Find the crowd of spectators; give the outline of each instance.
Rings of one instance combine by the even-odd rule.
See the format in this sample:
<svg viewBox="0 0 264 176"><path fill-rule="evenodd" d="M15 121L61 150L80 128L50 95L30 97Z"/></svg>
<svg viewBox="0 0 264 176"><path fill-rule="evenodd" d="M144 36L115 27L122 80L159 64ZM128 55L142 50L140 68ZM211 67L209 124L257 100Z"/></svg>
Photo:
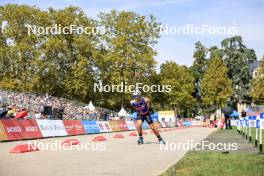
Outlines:
<svg viewBox="0 0 264 176"><path fill-rule="evenodd" d="M105 109L101 108L97 108L94 110L90 110L87 108L85 108L86 104L62 98L54 97L47 94L41 95L30 93L23 93L19 92L9 91L0 90L0 110L7 110L7 115L6 113L5 118L10 118L15 117L16 113L23 111L27 111L28 113L27 118L31 119L36 118L46 119L47 118L53 118L44 114L44 106L52 106L52 108L64 109L63 119L75 119L82 120L80 119L103 120L108 119L113 113Z"/></svg>

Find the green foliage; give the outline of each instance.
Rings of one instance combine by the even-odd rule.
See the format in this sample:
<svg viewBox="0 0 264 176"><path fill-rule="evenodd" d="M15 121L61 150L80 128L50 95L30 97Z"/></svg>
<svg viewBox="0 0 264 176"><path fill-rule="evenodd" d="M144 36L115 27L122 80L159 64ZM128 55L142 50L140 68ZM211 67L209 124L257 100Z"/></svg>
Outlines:
<svg viewBox="0 0 264 176"><path fill-rule="evenodd" d="M233 99L236 102L240 100L244 100L245 101L250 102L251 99L250 94L250 81L252 78L250 75L249 69L249 65L257 60L256 59L255 51L251 49L249 49L243 44L242 37L240 36L235 36L233 37L224 39L222 42L222 57L226 66L227 66L229 70L228 75L231 80L232 78L234 92Z"/></svg>
<svg viewBox="0 0 264 176"><path fill-rule="evenodd" d="M218 57L213 57L209 64L207 72L205 73L203 78L201 82L201 87L203 103L205 109L213 111L224 106L224 104L227 100L231 96L233 91L232 86L232 82L227 76L228 72L228 68L224 65L223 61Z"/></svg>
<svg viewBox="0 0 264 176"><path fill-rule="evenodd" d="M125 82L129 85L137 83L152 84L150 78L155 72L155 67L156 63L154 59L156 53L152 46L158 41L156 41L159 36L159 25L153 16L141 16L133 12L126 12L124 11L118 12L114 10L109 13L101 13L99 17L99 24L106 27L107 29L111 29L104 35L102 35L101 39L105 43L99 48L105 52L102 58L98 62L98 67L100 71L98 77L102 82L104 84L120 84L121 82ZM110 100L104 102L104 106L116 106L120 107L121 103L124 106L129 106L130 93L113 93L109 99ZM103 93L101 96L106 97L110 96ZM117 102L116 104L112 104L112 102Z"/></svg>
<svg viewBox="0 0 264 176"><path fill-rule="evenodd" d="M28 92L46 93L57 96L69 98L85 102L95 99L95 104L104 107L117 110L120 106L129 107L130 92L120 93L94 92L93 87L95 82L107 85L120 84L124 82L128 85L139 83L150 85L172 85L172 93L147 93L143 95L152 98L154 106L158 109L169 109L173 108L185 113L196 111L201 107L201 101L206 106L222 106L223 100L230 96L229 81L225 82L224 76L228 76L232 80L234 92L233 98L237 100L242 99L250 100L250 79L248 65L256 60L255 52L244 45L241 37L237 36L222 40L222 50L215 47L207 48L200 42L195 43L194 62L190 69L172 62L167 62L161 65L160 73L155 72L156 62L154 58L156 54L154 47L159 37L159 24L152 15L143 16L134 12L113 10L108 13L101 13L96 20L88 17L80 8L71 6L63 9L55 9L51 8L44 10L24 5L8 4L0 7L0 45L0 88ZM53 26L58 23L61 27L68 27L72 24L85 27L92 27L105 26L106 34L49 34L38 35L34 34L28 35L28 25L42 27ZM253 90L251 95L256 99L263 95ZM214 60L216 66L210 64L211 70L207 72L209 60ZM217 58L222 58L228 69L228 75L225 74L227 70ZM201 83L203 79L203 97L201 91ZM258 81L254 81L253 85L258 87ZM222 90L225 85L227 90ZM223 68L220 72L218 67Z"/></svg>
<svg viewBox="0 0 264 176"><path fill-rule="evenodd" d="M162 64L160 73L161 81L160 81L162 85L171 85L172 89L171 92L169 92L164 94L163 103L172 108L181 112L185 112L188 110L192 110L195 105L195 98L193 97L194 87L194 80L195 80L193 76L187 67L178 65L174 62L165 62L167 63Z"/></svg>
<svg viewBox="0 0 264 176"><path fill-rule="evenodd" d="M196 49L193 56L194 60L193 64L191 68L194 73L196 80L196 82L200 82L201 78L202 79L204 72L205 74L206 68L207 58L206 58L208 51L204 45L199 41L195 43L195 49Z"/></svg>
<svg viewBox="0 0 264 176"><path fill-rule="evenodd" d="M118 84L125 82L132 84L139 82L146 84L152 84L150 77L155 74L155 67L156 63L154 59L156 53L153 48L159 35L158 24L153 16L142 16L133 12L118 12L113 10L109 13L101 13L98 20L88 18L80 8L71 6L60 10L50 8L44 11L34 7L23 5L8 4L0 7L0 24L4 26L0 31L1 34L0 39L0 88L29 92L46 93L52 95L75 99L84 102L88 102L91 100L96 100L96 104L108 108L119 109L121 104L128 105L130 96L128 93L107 93L93 92L94 83L102 82L104 84ZM103 35L99 33L95 34L45 34L41 35L35 34L28 35L28 25L41 27L54 26L55 24L60 25L61 28L68 27L73 24L77 26L90 27L106 26L107 33Z"/></svg>

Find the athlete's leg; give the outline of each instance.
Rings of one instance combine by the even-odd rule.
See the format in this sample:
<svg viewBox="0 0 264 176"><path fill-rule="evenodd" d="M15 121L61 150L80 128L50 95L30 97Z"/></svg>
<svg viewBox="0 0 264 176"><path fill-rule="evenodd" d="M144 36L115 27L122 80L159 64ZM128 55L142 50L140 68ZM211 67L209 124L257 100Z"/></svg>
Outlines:
<svg viewBox="0 0 264 176"><path fill-rule="evenodd" d="M160 136L160 134L158 130L154 125L153 121L150 115L149 115L145 117L146 120L149 125L150 129L152 129L152 130L157 137L159 138Z"/></svg>
<svg viewBox="0 0 264 176"><path fill-rule="evenodd" d="M138 119L136 122L137 124L136 128L137 126L138 135L141 136L142 136L142 123L143 123L142 119Z"/></svg>
<svg viewBox="0 0 264 176"><path fill-rule="evenodd" d="M165 142L160 135L160 134L157 128L156 128L150 115L148 116L146 116L147 124L148 122L149 126L157 137L160 143L165 144L167 144Z"/></svg>
<svg viewBox="0 0 264 176"><path fill-rule="evenodd" d="M142 123L143 123L142 119L137 119L137 123L136 121L137 125L136 125L139 137L138 144L143 144L144 142L143 143L142 129Z"/></svg>
<svg viewBox="0 0 264 176"><path fill-rule="evenodd" d="M160 134L158 130L155 126L154 123L150 123L149 126L154 133L159 139L160 135Z"/></svg>

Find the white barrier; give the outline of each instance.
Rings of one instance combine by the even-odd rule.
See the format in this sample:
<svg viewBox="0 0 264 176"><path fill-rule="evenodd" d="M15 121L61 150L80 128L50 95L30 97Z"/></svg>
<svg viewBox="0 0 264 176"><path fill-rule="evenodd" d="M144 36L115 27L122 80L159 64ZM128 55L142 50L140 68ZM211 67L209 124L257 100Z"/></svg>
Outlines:
<svg viewBox="0 0 264 176"><path fill-rule="evenodd" d="M264 129L264 119L261 119L260 122L260 128L263 129Z"/></svg>
<svg viewBox="0 0 264 176"><path fill-rule="evenodd" d="M263 143L262 139L264 126L264 113L259 114L261 115L247 117L243 118L241 118L237 124L237 127L238 133L242 134L246 136L246 139L249 139L249 141L252 141L252 133L251 133L252 128L256 128L255 140L253 142L255 143L255 147L258 147L259 145L259 150L261 154L262 152L262 147Z"/></svg>

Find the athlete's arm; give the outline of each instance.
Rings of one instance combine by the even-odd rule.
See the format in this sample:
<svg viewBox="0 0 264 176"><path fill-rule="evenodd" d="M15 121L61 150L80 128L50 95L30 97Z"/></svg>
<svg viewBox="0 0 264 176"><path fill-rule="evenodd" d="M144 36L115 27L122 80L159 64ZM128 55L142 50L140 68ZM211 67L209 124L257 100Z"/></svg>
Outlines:
<svg viewBox="0 0 264 176"><path fill-rule="evenodd" d="M132 104L133 106L134 101L132 100L131 99L130 104L133 108Z"/></svg>
<svg viewBox="0 0 264 176"><path fill-rule="evenodd" d="M149 109L149 113L152 114L154 113L154 111L152 107L152 103L150 99L149 98L145 98L145 102L147 103Z"/></svg>
<svg viewBox="0 0 264 176"><path fill-rule="evenodd" d="M132 101L131 99L130 104L135 111L135 106L134 105L135 101L133 99Z"/></svg>
<svg viewBox="0 0 264 176"><path fill-rule="evenodd" d="M145 98L145 102L146 102L149 108L151 108L151 104L152 106L151 101L149 98Z"/></svg>

